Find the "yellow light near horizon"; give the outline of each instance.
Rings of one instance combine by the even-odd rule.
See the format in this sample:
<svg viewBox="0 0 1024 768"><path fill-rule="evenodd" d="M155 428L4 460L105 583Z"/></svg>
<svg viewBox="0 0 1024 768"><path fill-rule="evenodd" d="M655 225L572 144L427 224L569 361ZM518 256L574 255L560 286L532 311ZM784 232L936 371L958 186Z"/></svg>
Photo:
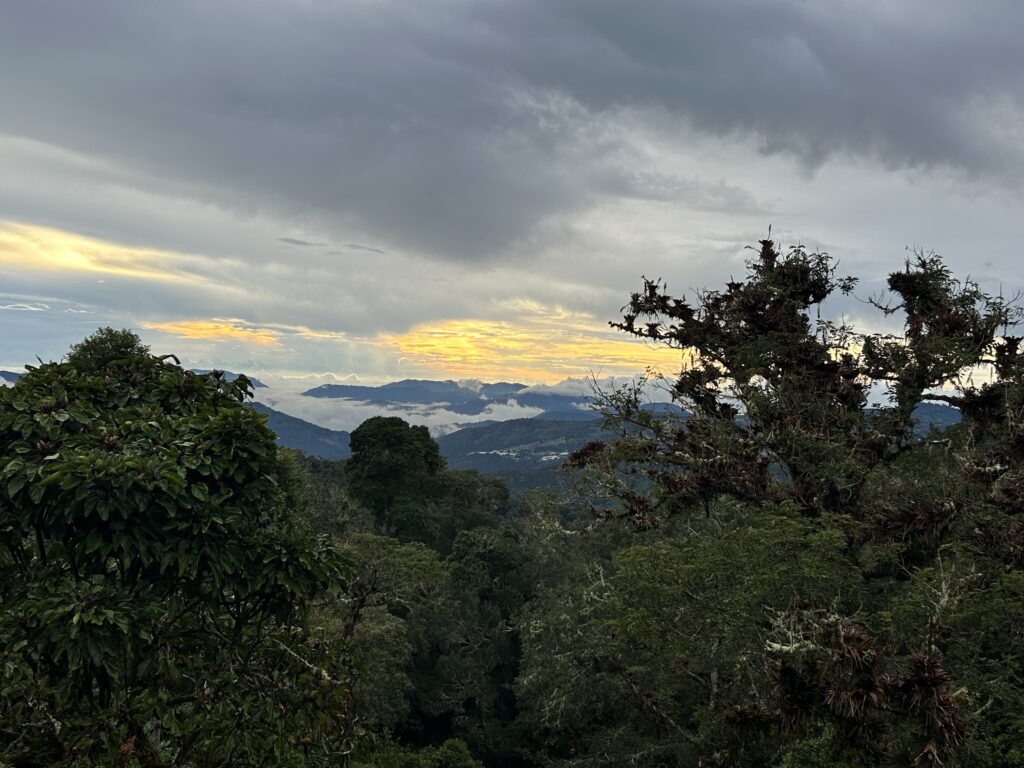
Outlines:
<svg viewBox="0 0 1024 768"><path fill-rule="evenodd" d="M211 321L177 321L144 323L143 328L165 332L185 339L214 341L218 342L233 341L262 346L274 346L279 344L278 336L270 329L248 327L232 321L209 320Z"/></svg>
<svg viewBox="0 0 1024 768"><path fill-rule="evenodd" d="M153 249L129 247L51 228L0 221L0 266L14 267L20 270L95 273L101 275L167 281L178 281L186 278L167 269L168 263L174 258L174 254Z"/></svg>
<svg viewBox="0 0 1024 768"><path fill-rule="evenodd" d="M603 329L599 321L585 322L581 316L570 322L561 322L548 326L540 319L521 322L474 320L448 320L416 326L407 333L384 335L381 340L397 348L405 362L442 372L453 377L489 380L509 379L552 384L568 378L593 374L597 376L630 376L650 369L669 376L679 373L683 355L678 350L647 345L625 337L618 338Z"/></svg>
<svg viewBox="0 0 1024 768"><path fill-rule="evenodd" d="M635 375L649 368L673 376L679 372L682 356L678 351L650 345L610 330L602 319L561 307L520 299L500 305L504 320L452 319L421 324L404 333L359 336L340 331L328 331L264 322L259 324L231 318L178 319L147 322L136 319L140 327L193 341L237 343L259 348L286 349L301 354L302 348L291 349L302 342L357 344L375 348L373 354L391 353L404 359L407 369L456 378L521 380L528 383L555 383L570 377ZM53 228L0 220L0 268L39 273L49 280L51 274L80 274L150 281L169 281L185 287L197 279L184 269L193 257L182 253L121 245Z"/></svg>

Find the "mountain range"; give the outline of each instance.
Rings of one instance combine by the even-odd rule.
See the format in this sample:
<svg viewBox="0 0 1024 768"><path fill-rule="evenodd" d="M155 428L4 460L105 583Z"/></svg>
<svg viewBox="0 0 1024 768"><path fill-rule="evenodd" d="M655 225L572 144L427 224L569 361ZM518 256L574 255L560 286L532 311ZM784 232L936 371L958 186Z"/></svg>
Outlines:
<svg viewBox="0 0 1024 768"><path fill-rule="evenodd" d="M379 386L328 384L304 391L301 395L378 406L381 415L412 416L415 408L444 408L453 413L469 416L484 414L489 406L514 404L541 410L530 418L495 419L457 424L455 430L435 437L442 452L453 469L472 469L502 477L513 491L557 484L561 462L572 452L588 442L612 437L602 429L602 418L589 408L589 395L537 390L518 383L468 384L451 381L405 380ZM337 460L349 457L349 431L329 429L256 401L252 406L267 417L268 426L277 434L277 444L325 459ZM918 431L924 433L932 426L944 428L960 422L959 411L943 404L925 403L917 407ZM668 403L654 403L644 406L662 415L686 416L679 407ZM0 370L0 380L11 384L23 374ZM264 383L251 379L255 388L267 388ZM236 374L225 372L232 379Z"/></svg>
<svg viewBox="0 0 1024 768"><path fill-rule="evenodd" d="M564 393L532 388L522 384L508 382L467 384L450 380L442 381L408 379L377 386L326 384L304 391L303 396L338 399L389 407L416 405L437 407L442 405L449 411L463 415L479 415L495 405L514 405L540 409L546 413L567 413L571 417L581 412L588 413L589 395Z"/></svg>
<svg viewBox="0 0 1024 768"><path fill-rule="evenodd" d="M471 387L452 381L406 380L380 386L325 385L303 392L305 396L371 404L383 408L382 413L403 415L402 407L417 406L444 407L450 411L467 415L482 414L491 403L528 405L544 409L534 417L461 423L456 430L435 437L451 468L472 469L502 477L513 491L557 484L560 464L573 451L590 441L611 438L611 434L602 429L602 418L589 408L590 398L582 394L534 392L524 385L511 383L487 384ZM268 423L277 433L280 444L325 458L345 458L348 454L348 432L329 430L263 406L260 411L268 414ZM959 422L960 414L956 409L940 404L924 403L916 409L917 431L923 434L931 427L945 428ZM685 417L685 411L670 403L651 403L644 407L663 415Z"/></svg>

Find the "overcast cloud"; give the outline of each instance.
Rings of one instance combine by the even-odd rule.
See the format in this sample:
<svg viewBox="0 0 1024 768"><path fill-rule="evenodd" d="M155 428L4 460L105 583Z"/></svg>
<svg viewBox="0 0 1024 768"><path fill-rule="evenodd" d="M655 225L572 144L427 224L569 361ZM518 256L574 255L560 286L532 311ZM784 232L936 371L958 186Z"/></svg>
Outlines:
<svg viewBox="0 0 1024 768"><path fill-rule="evenodd" d="M1024 233L1020 212L1024 173L1024 5L1014 2L782 2L551 0L348 0L137 2L0 2L0 323L5 339L0 364L57 355L99 323L137 327L156 347L179 350L196 365L388 378L447 373L441 356L410 357L404 350L423 346L381 341L461 322L503 323L534 338L544 313L572 318L574 333L591 323L595 341L643 274L665 276L677 291L715 283L742 270L745 246L772 229L781 240L830 249L850 271L877 278L901 262L906 246L932 247L991 286L1024 286L1015 248ZM95 243L90 260L58 260L61 232ZM563 357L533 364L564 368Z"/></svg>

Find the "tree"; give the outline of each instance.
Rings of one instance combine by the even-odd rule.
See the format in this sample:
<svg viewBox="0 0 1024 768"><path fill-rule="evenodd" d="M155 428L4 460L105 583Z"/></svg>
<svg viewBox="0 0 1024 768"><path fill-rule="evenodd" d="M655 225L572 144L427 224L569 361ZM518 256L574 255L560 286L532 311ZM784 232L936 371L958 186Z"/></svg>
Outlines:
<svg viewBox="0 0 1024 768"><path fill-rule="evenodd" d="M437 536L436 521L432 519L427 501L445 464L436 442L430 436L426 426L411 426L399 417L374 417L365 421L351 433L350 444L352 455L346 466L346 476L351 495L374 513L381 531L406 540L432 541Z"/></svg>
<svg viewBox="0 0 1024 768"><path fill-rule="evenodd" d="M403 543L391 537L369 534L354 534L341 544L342 550L354 564L353 575L337 602L321 607L323 621L337 624L336 635L346 646L352 667L353 712L368 729L377 734L394 732L405 720L419 692L413 690L413 681L430 671L421 668L414 656L423 634L430 632L444 632L448 627L431 627L437 617L449 618L452 604L447 575L436 553L421 543Z"/></svg>
<svg viewBox="0 0 1024 768"><path fill-rule="evenodd" d="M920 403L947 399L934 388L957 383L995 352L998 330L1019 317L1019 309L986 294L974 283L957 281L937 257L920 255L888 279L898 304L881 306L886 313L905 313L903 336L858 333L853 327L820 319L822 303L836 292L849 295L858 281L836 276L834 262L826 255L795 248L783 255L766 239L745 280L729 282L725 290L699 293L696 305L668 294L661 281L646 281L643 292L632 295L622 320L611 325L642 340L679 349L687 364L671 385L672 397L689 413L685 429L639 408L638 390L612 392L606 403L613 427L633 429L633 440L618 445L618 456L592 450L589 460L626 458L634 473L654 482L660 494L641 494L626 508L638 525L656 524L658 519L722 495L755 503L768 499L796 501L806 515L855 511L872 470L919 446L914 431L914 410ZM868 395L880 386L887 391L888 405L868 409ZM573 460L578 464L588 457L579 453Z"/></svg>
<svg viewBox="0 0 1024 768"><path fill-rule="evenodd" d="M111 327L104 327L98 329L83 340L72 345L67 356L67 362L83 373L94 373L103 371L111 362L146 357L149 353L149 347L143 343L137 334L127 329L116 330Z"/></svg>
<svg viewBox="0 0 1024 768"><path fill-rule="evenodd" d="M251 765L300 742L306 751L343 749L349 740L347 686L334 672L331 645L304 623L304 607L340 582L342 562L332 549L296 528L280 478L273 436L262 417L244 404L250 392L245 377L229 383L221 374L197 375L147 354L127 336L102 331L76 347L69 362L32 367L13 387L0 391L0 669L0 762L20 766L77 765Z"/></svg>
<svg viewBox="0 0 1024 768"><path fill-rule="evenodd" d="M481 764L474 759L465 744L455 739L446 741L437 747L428 747L416 753L392 747L383 749L371 756L372 763L357 762L353 768L481 768Z"/></svg>
<svg viewBox="0 0 1024 768"><path fill-rule="evenodd" d="M766 239L742 279L689 299L671 296L661 281L645 281L613 326L645 341L679 349L684 365L668 387L686 417L664 419L642 408L642 385L602 394L607 426L620 434L612 443L590 443L568 461L605 500L595 507L605 519L626 521L646 544L617 552L596 584L562 588L595 628L584 654L567 649L564 625L542 610L532 617L538 630L528 643L524 695L547 717L587 664L620 704L608 717L627 725L632 751L674 765L759 765L813 758L830 764L997 765L1018 732L1024 685L999 640L1009 629L1003 618L977 609L983 599L1011 605L1022 563L1024 354L1007 329L1022 318L1019 306L954 277L938 257L918 253L887 280L892 298L868 299L884 316L903 315L900 334L865 333L821 318L829 298L854 291L857 280L839 277L829 255L794 248L784 254ZM915 416L925 402L956 405L964 423L945 434L922 435ZM608 743L588 738L576 742L584 755L617 759ZM549 743L567 742L558 722Z"/></svg>
<svg viewBox="0 0 1024 768"><path fill-rule="evenodd" d="M510 503L509 489L501 479L471 470L446 470L441 474L435 510L438 524L437 548L442 555L450 554L460 534L476 528L492 528L507 513Z"/></svg>
<svg viewBox="0 0 1024 768"><path fill-rule="evenodd" d="M475 753L496 766L517 765L518 746L510 730L516 715L511 687L518 666L518 641L512 619L529 591L527 554L512 529L494 529L509 503L509 494L502 481L474 472L443 469L436 444L423 429L415 429L400 420L371 420L356 430L357 461L343 467L350 493L343 492L338 464L302 459L310 471L301 493L307 504L302 519L315 530L331 532L353 565L353 575L335 601L320 606L316 613L346 648L351 670L354 715L367 732L366 743L357 746L355 759L416 761L448 752L435 746L454 736L463 739ZM424 748L418 753L395 752L384 746L370 750L388 732L400 744ZM416 519L393 516L396 501L421 513ZM354 502L355 493L378 508L376 514ZM382 525L388 518L405 525ZM393 510L386 518L380 509Z"/></svg>
<svg viewBox="0 0 1024 768"><path fill-rule="evenodd" d="M517 708L514 685L520 662L520 638L516 620L519 612L532 595L533 587L528 548L519 534L507 524L496 529L480 527L462 532L455 540L453 549L446 561L457 606L449 632L450 640L441 662L444 673L445 694L451 704L453 729L488 766L521 766L521 731L516 725Z"/></svg>

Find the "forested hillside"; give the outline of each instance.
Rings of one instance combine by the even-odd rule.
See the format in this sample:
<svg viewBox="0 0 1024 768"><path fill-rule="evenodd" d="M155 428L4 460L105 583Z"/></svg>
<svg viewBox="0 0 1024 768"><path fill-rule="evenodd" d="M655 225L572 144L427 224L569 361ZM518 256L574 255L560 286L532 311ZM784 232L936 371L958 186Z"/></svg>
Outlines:
<svg viewBox="0 0 1024 768"><path fill-rule="evenodd" d="M301 426L251 408L248 378L184 370L172 357L157 358L130 332L102 329L73 348L64 362L33 365L0 396L0 766L403 768L677 767L810 768L873 766L1024 767L1024 354L1011 332L1021 308L952 275L937 257L918 255L888 277L889 296L871 299L880 316L903 321L901 334L872 333L827 319L827 301L857 290L827 255L763 243L743 279L691 297L673 296L660 281L645 281L613 325L639 341L678 349L686 364L670 385L676 408L648 408L642 382L601 395L599 421L523 420L465 429L439 439L397 417L372 417L350 433L347 459L332 461L277 446L275 438ZM470 456L497 462L518 451L560 478L565 487L513 493L502 479L465 467Z"/></svg>
<svg viewBox="0 0 1024 768"><path fill-rule="evenodd" d="M465 424L436 438L441 452L453 468L477 470L501 478L514 493L539 488L565 488L566 475L562 470L562 463L570 453L595 440L611 438L612 434L605 428L604 419L592 410L546 412L529 419L513 419ZM255 401L252 406L268 417L268 425L277 434L277 444L315 457L333 459L347 458L350 454L349 433L325 428L283 413ZM942 429L959 424L960 414L957 409L944 404L922 403L914 408L914 431L923 436L932 428ZM662 403L641 403L640 407L663 416L686 418L687 414L677 407ZM738 414L737 419L742 423L744 417Z"/></svg>

